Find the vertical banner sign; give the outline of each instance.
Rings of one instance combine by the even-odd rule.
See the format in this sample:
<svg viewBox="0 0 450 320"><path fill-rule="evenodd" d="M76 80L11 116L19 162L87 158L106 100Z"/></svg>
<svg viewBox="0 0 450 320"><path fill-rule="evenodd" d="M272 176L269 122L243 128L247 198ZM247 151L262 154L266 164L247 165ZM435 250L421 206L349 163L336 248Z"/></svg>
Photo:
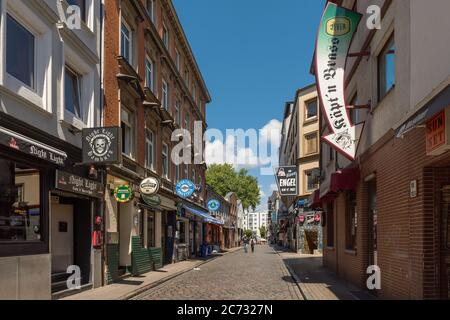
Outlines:
<svg viewBox="0 0 450 320"><path fill-rule="evenodd" d="M356 124L352 124L347 109L345 94L345 69L348 54L352 40L362 16L358 13L338 6L332 3L328 3L323 16L318 34L316 49L316 78L322 107L331 132L332 133L321 138L351 160L355 159L360 138L364 127L364 123Z"/></svg>
<svg viewBox="0 0 450 320"><path fill-rule="evenodd" d="M286 167L281 167L277 169L276 175L276 179L278 184L279 190L281 196L298 196L298 174L296 166L284 166Z"/></svg>

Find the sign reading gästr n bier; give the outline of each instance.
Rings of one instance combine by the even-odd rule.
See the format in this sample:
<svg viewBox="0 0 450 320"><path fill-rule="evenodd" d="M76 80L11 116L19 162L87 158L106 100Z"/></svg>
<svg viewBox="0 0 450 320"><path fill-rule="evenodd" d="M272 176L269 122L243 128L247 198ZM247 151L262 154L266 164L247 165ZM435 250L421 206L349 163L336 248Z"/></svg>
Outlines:
<svg viewBox="0 0 450 320"><path fill-rule="evenodd" d="M355 158L360 138L364 125L363 123L355 125L351 123L347 110L345 95L345 67L350 46L355 32L361 19L361 15L353 11L338 6L332 3L328 3L323 16L318 34L316 50L316 79L325 117L332 133L322 138L328 143L352 161Z"/></svg>

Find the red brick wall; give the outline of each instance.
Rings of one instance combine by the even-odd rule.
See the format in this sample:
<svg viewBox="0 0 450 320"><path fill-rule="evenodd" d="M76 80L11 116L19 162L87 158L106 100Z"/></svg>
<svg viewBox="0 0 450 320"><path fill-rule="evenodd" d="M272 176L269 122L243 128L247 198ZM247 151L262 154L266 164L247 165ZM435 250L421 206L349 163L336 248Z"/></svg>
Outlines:
<svg viewBox="0 0 450 320"><path fill-rule="evenodd" d="M427 157L425 151L425 129L414 129L402 139L393 137L392 133L373 146L370 150L359 159L361 171L361 180L357 188L358 220L357 240L358 248L356 256L351 256L345 250L345 201L342 195L335 202L336 235L335 245L339 266L333 267L336 260L336 252L326 249L326 227L324 231L324 264L338 271L341 276L364 288L367 277L365 271L368 265L368 202L367 185L363 178L375 173L377 185L378 235L378 264L381 269L381 289L378 293L380 298L393 299L420 299L437 297L438 277L436 270L438 259L438 223L434 214L437 203L435 195L439 182L450 178L450 170L427 168L438 165L442 166L450 165L450 158L448 154L437 157ZM409 187L412 180L418 180L418 198L410 199Z"/></svg>

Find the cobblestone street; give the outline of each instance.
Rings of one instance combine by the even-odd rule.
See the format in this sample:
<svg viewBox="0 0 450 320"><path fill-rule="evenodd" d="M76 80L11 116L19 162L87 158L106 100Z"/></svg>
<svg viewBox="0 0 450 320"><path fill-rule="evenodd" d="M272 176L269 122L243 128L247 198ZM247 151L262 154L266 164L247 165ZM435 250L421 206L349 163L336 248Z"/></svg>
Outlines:
<svg viewBox="0 0 450 320"><path fill-rule="evenodd" d="M204 265L197 271L193 270L173 279L132 299L141 300L192 300L196 299L203 300L251 300L255 299L268 300L301 300L302 296L297 286L279 255L277 255L271 247L265 245L256 247L256 252L247 254L242 250L223 256Z"/></svg>

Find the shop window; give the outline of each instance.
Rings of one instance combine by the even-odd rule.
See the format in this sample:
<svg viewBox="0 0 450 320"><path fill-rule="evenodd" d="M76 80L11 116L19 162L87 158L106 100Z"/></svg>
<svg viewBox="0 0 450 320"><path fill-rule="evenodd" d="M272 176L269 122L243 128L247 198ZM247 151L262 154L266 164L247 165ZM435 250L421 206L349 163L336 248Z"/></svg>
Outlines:
<svg viewBox="0 0 450 320"><path fill-rule="evenodd" d="M134 132L135 128L134 121L134 113L133 113L124 107L122 107L121 112L121 119L122 141L122 150L123 154L131 158L135 157L134 156L134 152L135 136Z"/></svg>
<svg viewBox="0 0 450 320"><path fill-rule="evenodd" d="M327 204L327 227L326 225L327 231L327 246L333 249L334 245L334 202L332 201Z"/></svg>
<svg viewBox="0 0 450 320"><path fill-rule="evenodd" d="M65 69L65 86L64 90L65 104L65 109L78 118L82 120L82 114L83 116L81 105L81 76L75 72L70 68L66 66Z"/></svg>
<svg viewBox="0 0 450 320"><path fill-rule="evenodd" d="M155 212L151 211L147 211L147 248L152 248L156 247L156 225Z"/></svg>
<svg viewBox="0 0 450 320"><path fill-rule="evenodd" d="M357 211L356 192L348 192L346 202L346 249L349 250L353 250L353 251L357 249Z"/></svg>
<svg viewBox="0 0 450 320"><path fill-rule="evenodd" d="M391 36L390 40L389 40L384 48L378 57L378 96L380 101L394 88L396 80L395 71L395 57L396 59L395 51L395 47L394 36Z"/></svg>
<svg viewBox="0 0 450 320"><path fill-rule="evenodd" d="M317 98L306 103L306 120L310 120L316 118L318 114L318 109Z"/></svg>
<svg viewBox="0 0 450 320"><path fill-rule="evenodd" d="M35 89L35 36L15 19L7 13L6 30L6 72L30 88Z"/></svg>
<svg viewBox="0 0 450 320"><path fill-rule="evenodd" d="M0 159L0 242L26 242L39 241L42 239L41 230L42 217L41 188L41 175L40 171L34 168L12 161Z"/></svg>

